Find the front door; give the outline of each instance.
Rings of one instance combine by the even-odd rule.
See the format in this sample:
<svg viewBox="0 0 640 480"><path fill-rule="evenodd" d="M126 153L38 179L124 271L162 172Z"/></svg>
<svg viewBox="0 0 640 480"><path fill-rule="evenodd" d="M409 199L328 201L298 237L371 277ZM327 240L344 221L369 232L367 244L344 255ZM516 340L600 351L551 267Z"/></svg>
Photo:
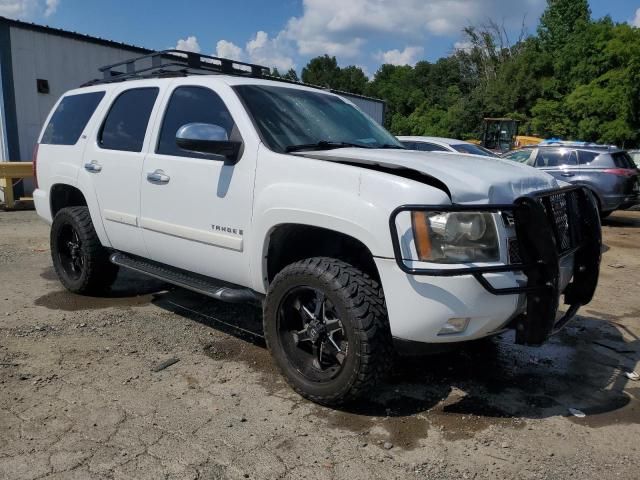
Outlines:
<svg viewBox="0 0 640 480"><path fill-rule="evenodd" d="M116 95L103 122L97 128L92 137L94 141L88 143L84 156L84 167L91 176L107 236L113 248L145 257L146 252L139 224L140 190L140 179L146 147L145 140L150 117L159 92L158 87L127 88Z"/></svg>
<svg viewBox="0 0 640 480"><path fill-rule="evenodd" d="M187 270L245 286L250 286L249 256L244 252L250 228L253 193L253 181L256 162L256 148L248 148L246 142L237 163L231 164L220 155L202 154L183 150L176 144L176 134L179 128L190 123L203 123L223 127L229 140L242 141L242 137L231 113L219 95L210 86L192 85L177 85L169 95L163 117L157 129L157 138L145 159L141 184L141 223L145 243L151 259Z"/></svg>

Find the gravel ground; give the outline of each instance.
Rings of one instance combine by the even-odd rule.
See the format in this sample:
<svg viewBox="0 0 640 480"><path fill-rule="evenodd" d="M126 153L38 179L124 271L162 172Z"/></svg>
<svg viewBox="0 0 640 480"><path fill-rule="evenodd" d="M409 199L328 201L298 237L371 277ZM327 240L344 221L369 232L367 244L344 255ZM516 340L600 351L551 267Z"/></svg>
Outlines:
<svg viewBox="0 0 640 480"><path fill-rule="evenodd" d="M122 273L108 298L78 297L64 291L52 271L48 245L48 227L31 212L0 212L0 479L166 478L187 479L283 478L414 479L475 478L554 479L568 478L639 479L640 382L629 380L624 372L640 371L640 255L640 212L614 213L604 226L605 251L600 285L594 301L570 325L541 348L515 347L509 334L453 352L399 362L393 377L367 401L343 410L324 409L297 396L276 373L260 334L260 312L250 307L226 305L143 278ZM569 414L570 407L586 413L584 419Z"/></svg>

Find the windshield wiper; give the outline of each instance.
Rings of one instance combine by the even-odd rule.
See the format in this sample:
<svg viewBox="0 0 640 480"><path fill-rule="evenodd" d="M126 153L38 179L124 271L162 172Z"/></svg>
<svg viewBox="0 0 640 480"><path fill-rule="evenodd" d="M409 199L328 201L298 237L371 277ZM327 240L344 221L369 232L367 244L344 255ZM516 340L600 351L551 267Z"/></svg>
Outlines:
<svg viewBox="0 0 640 480"><path fill-rule="evenodd" d="M328 150L332 149L352 147L357 148L374 148L368 145L347 142L327 141L323 140L315 143L304 144L294 145L290 145L285 148L285 152L292 152L306 150Z"/></svg>

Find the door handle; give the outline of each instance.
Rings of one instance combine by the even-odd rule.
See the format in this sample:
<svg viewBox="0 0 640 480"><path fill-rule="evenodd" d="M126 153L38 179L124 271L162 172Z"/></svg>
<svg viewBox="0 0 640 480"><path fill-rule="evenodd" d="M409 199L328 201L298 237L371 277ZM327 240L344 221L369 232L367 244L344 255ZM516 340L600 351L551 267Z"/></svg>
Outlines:
<svg viewBox="0 0 640 480"><path fill-rule="evenodd" d="M87 163L84 164L84 168L89 172L96 173L100 172L102 169L102 167L98 162L94 160L93 162Z"/></svg>
<svg viewBox="0 0 640 480"><path fill-rule="evenodd" d="M574 174L569 172L564 172L560 174L564 177L570 177L574 176Z"/></svg>
<svg viewBox="0 0 640 480"><path fill-rule="evenodd" d="M166 184L170 181L170 177L163 172L165 171L157 169L153 172L147 173L147 180L152 183L162 184Z"/></svg>

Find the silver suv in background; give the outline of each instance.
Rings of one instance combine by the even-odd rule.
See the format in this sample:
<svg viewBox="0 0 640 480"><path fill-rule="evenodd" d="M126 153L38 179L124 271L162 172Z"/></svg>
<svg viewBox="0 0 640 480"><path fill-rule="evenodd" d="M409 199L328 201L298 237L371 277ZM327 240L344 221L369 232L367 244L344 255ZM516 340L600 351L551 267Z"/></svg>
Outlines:
<svg viewBox="0 0 640 480"><path fill-rule="evenodd" d="M602 218L607 216L615 210L626 209L640 203L639 170L629 154L625 151L615 147L595 145L578 145L564 144L560 146L556 145L526 147L506 153L502 157L538 168L552 175L558 179L573 184L585 186L591 189L597 198Z"/></svg>

